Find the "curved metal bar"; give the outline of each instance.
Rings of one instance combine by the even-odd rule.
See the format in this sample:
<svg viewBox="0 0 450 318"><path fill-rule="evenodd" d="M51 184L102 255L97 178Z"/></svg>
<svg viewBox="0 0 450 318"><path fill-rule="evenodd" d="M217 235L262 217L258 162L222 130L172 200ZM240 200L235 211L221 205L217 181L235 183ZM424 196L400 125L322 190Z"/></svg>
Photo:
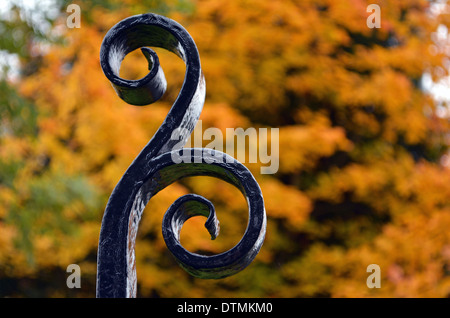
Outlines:
<svg viewBox="0 0 450 318"><path fill-rule="evenodd" d="M246 167L224 153L209 149L180 149L191 133L200 115L205 97L205 84L200 65L199 55L195 44L188 32L174 20L150 13L131 17L121 21L108 31L102 43L100 55L102 69L119 96L128 103L134 105L145 105L156 101L164 94L167 84L156 53L147 46L164 48L178 55L186 64L186 73L184 82L177 98L162 124L149 142L129 167L111 194L103 217L98 249L97 272L97 297L136 297L135 241L141 215L150 198L172 183L184 177L193 176L212 176L223 180L237 187L247 199L249 210L249 221L243 237L237 245L225 253L209 256L192 253L183 248L179 241L179 233L184 222L192 216L202 215L208 218L205 224L213 239L218 235L219 226L212 203L203 197L192 194L181 197L168 209L163 220L163 237L169 249L180 265L192 275L202 278L222 278L236 273L246 267L254 259L264 240L266 224L266 216L261 191L255 179ZM138 80L126 80L119 77L120 63L127 54L140 47L149 63L149 74ZM175 130L179 132L177 141L170 137ZM174 156L185 158L180 164L173 160Z"/></svg>

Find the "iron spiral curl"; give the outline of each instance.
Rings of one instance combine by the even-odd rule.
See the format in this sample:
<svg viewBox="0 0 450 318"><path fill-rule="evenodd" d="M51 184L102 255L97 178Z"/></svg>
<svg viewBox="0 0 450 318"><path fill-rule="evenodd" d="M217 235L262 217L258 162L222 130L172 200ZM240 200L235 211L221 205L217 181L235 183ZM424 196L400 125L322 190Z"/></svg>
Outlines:
<svg viewBox="0 0 450 318"><path fill-rule="evenodd" d="M155 194L179 179L191 176L211 176L225 181L237 187L247 199L249 212L247 228L242 238L232 249L220 254L205 256L189 252L179 243L179 233L184 222L191 217L201 215L208 217L205 226L213 238L218 235L218 221L212 203L199 195L189 194L177 199L165 213L162 224L162 233L167 246L181 267L196 277L217 279L235 274L250 264L260 250L265 235L266 217L262 193L256 180L245 166L225 153L205 148L181 148L191 134L200 115L205 99L205 84L197 48L189 33L177 22L159 15L149 13L130 17L119 22L107 32L101 45L100 60L102 70L120 98L132 105L147 105L157 101L165 92L167 84L156 53L148 47L159 47L174 53L186 63L185 79L178 96L158 130L125 172L110 196L103 217L99 241L97 260L97 297L136 297L135 240L142 213L147 203ZM119 77L120 65L125 56L139 47L149 62L149 74L138 80L127 80ZM171 139L171 134L176 128L180 132L178 141ZM174 156L190 158L179 163L173 161Z"/></svg>

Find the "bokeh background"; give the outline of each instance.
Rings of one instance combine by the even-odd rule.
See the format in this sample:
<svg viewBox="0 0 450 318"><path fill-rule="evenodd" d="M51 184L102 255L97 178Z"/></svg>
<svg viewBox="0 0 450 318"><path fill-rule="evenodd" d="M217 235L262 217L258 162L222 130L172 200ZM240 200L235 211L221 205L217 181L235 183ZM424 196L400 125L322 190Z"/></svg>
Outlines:
<svg viewBox="0 0 450 318"><path fill-rule="evenodd" d="M221 235L211 242L200 217L188 221L181 233L182 244L191 251L207 254L222 252L239 242L247 224L247 204L238 190L222 181L205 177L185 178L161 192L149 202L141 222L136 249L139 297L450 297L450 216L449 95L446 85L450 63L449 10L446 1L408 0L166 0L29 1L1 0L0 15L0 297L94 297L97 247L101 220L108 196L128 166L160 125L178 93L184 78L184 64L173 54L157 50L168 81L168 91L160 102L146 107L131 107L118 98L99 66L99 50L104 35L116 23L131 15L150 12L166 15L182 24L194 38L199 50L207 87L206 101L201 117L203 129L210 127L226 128L279 127L279 171L272 175L261 175L260 164L247 164L263 190L268 218L266 240L254 263L237 275L219 280L199 280L188 275L175 262L162 240L161 225L163 213L177 197L190 192L201 194L215 204L221 224ZM138 79L147 73L146 59L139 53L130 53L122 64L121 77ZM66 285L68 264L78 264L81 269L81 289L69 289ZM81 7L81 28L68 28L66 8L73 2ZM367 288L367 268L370 264L381 266L381 288ZM370 2L381 7L381 28L369 28L366 23Z"/></svg>

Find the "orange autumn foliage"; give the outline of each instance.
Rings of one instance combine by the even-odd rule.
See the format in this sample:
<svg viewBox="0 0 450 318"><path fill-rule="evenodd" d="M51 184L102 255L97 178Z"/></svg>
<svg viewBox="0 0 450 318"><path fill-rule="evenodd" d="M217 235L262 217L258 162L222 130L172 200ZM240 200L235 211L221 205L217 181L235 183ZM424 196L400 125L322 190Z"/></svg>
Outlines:
<svg viewBox="0 0 450 318"><path fill-rule="evenodd" d="M279 171L272 175L260 175L260 165L248 165L262 189L268 218L266 241L254 262L240 274L217 281L194 279L179 268L165 246L161 233L161 220L166 209L179 196L191 192L203 195L215 203L222 232L215 241L210 241L201 219L190 220L183 229L181 239L186 249L203 253L219 253L235 245L241 239L247 220L246 202L238 190L223 182L205 177L183 179L151 199L142 218L136 246L138 295L145 297L448 297L450 293L450 169L439 162L447 150L448 119L436 115L436 103L420 86L421 76L426 72L439 79L449 51L433 51L433 34L440 23L449 26L448 13L430 17L430 2L424 0L378 1L382 11L381 29L371 29L366 26L368 0L317 1L195 0L186 7L183 1L168 1L163 13L184 25L197 44L206 81L207 95L201 118L204 128L218 127L225 133L226 128L268 127L279 128ZM10 167L11 183L0 183L0 281L14 281L13 288L0 289L1 296L31 296L22 283L39 296L95 296L96 252L101 219L108 196L128 166L160 125L176 97L184 79L184 64L173 54L157 50L170 87L162 100L147 107L133 107L120 100L101 71L99 60L100 44L107 30L128 15L163 9L144 5L146 1L123 1L104 1L115 9L79 3L84 10L81 29L66 29L62 18L56 25L66 42L52 45L42 56L37 69L14 84L20 95L30 101L37 110L37 134L29 136L0 135L0 167ZM124 61L120 76L139 79L147 71L145 58L133 52ZM82 272L82 290L67 290L65 268L72 263L80 264ZM379 264L381 269L381 288L369 289L366 284L368 264Z"/></svg>

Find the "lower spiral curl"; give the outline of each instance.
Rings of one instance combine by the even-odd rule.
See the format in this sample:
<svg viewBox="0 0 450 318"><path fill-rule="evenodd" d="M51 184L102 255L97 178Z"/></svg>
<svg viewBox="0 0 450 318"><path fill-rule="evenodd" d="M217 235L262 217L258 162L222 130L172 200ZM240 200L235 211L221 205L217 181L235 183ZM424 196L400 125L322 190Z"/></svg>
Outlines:
<svg viewBox="0 0 450 318"><path fill-rule="evenodd" d="M241 240L232 248L224 253L208 256L192 253L183 248L179 241L179 236L183 223L192 216L201 215L207 217L205 225L213 240L219 233L219 224L212 203L199 195L189 194L177 199L169 208L163 218L162 231L166 245L182 268L196 277L218 279L237 273L250 264L259 251L264 240L266 225L266 217L263 198L259 185L246 167L226 154L212 149L180 149L180 140L185 142L191 133L199 117L205 98L205 82L201 71L199 55L194 42L185 29L173 20L154 14L144 14L125 19L114 26L106 35L102 44L100 56L102 69L121 99L133 105L145 105L155 102L164 94L167 84L156 53L146 46L162 47L178 55L186 64L186 73L184 83L178 96L162 125L127 170L111 194L103 217L98 250L97 297L136 297L135 242L141 216L146 204L155 194L179 179L192 176L211 176L225 181L238 188L247 199L249 214L247 228ZM144 77L136 81L123 79L118 76L121 61L130 52L140 47L149 63L150 72ZM171 133L176 129L183 132L177 140L171 140ZM185 158L181 163L177 163L172 159L177 156Z"/></svg>

